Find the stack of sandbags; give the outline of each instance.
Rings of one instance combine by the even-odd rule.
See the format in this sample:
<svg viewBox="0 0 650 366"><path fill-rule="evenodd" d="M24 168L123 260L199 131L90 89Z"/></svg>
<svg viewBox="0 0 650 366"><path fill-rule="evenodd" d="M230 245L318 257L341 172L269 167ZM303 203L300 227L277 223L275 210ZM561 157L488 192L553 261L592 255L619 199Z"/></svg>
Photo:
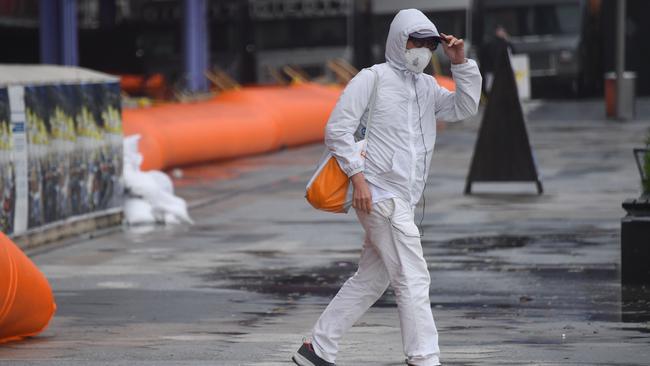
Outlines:
<svg viewBox="0 0 650 366"><path fill-rule="evenodd" d="M174 195L173 181L163 172L154 170L145 172L139 170L143 159L138 150L140 135L133 135L124 138L124 168L123 175L126 196L125 200L124 213L126 221L129 225L153 224L160 223L164 224L187 223L193 223L188 213L186 201Z"/></svg>

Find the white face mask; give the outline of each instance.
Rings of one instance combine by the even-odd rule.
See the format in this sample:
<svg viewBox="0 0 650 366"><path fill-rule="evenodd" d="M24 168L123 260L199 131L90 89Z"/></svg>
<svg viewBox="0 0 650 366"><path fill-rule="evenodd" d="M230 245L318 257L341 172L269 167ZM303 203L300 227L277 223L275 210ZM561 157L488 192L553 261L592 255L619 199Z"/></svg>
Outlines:
<svg viewBox="0 0 650 366"><path fill-rule="evenodd" d="M425 47L421 48L417 48L407 49L405 53L406 63L406 68L411 71L415 73L421 73L426 67L429 63L432 57L432 51L428 48Z"/></svg>

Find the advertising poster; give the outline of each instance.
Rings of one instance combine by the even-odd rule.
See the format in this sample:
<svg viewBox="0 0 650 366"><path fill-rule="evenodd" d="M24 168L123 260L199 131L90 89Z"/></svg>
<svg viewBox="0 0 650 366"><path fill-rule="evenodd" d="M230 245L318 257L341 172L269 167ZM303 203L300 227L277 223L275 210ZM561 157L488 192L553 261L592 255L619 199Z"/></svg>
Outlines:
<svg viewBox="0 0 650 366"><path fill-rule="evenodd" d="M72 216L82 215L120 206L122 198L121 172L122 168L122 131L120 90L118 82L44 85L38 86L25 86L24 93L27 146L27 229L33 228L65 219Z"/></svg>
<svg viewBox="0 0 650 366"><path fill-rule="evenodd" d="M77 122L77 131L78 145L87 168L86 183L88 194L88 207L90 211L96 211L118 206L121 200L122 190L120 183L122 149L121 145L122 133L119 86L114 83L81 84L81 110Z"/></svg>
<svg viewBox="0 0 650 366"><path fill-rule="evenodd" d="M46 214L46 223L63 219L79 211L74 209L74 204L79 201L73 202L72 192L75 185L72 172L72 163L76 145L75 117L78 111L79 92L77 86L63 84L47 86L49 125L49 152L48 156L52 158L49 165L50 169L48 173L50 177L48 188L45 192Z"/></svg>
<svg viewBox="0 0 650 366"><path fill-rule="evenodd" d="M102 209L122 206L123 194L123 189L121 177L123 160L123 136L121 110L121 96L119 83L114 82L98 84L100 93L100 124L104 130L103 163L102 168L103 180L104 183L102 191L103 192L100 207Z"/></svg>
<svg viewBox="0 0 650 366"><path fill-rule="evenodd" d="M57 161L49 155L50 134L48 86L26 86L24 90L28 162L27 178L28 188L28 229L40 226L51 220L54 212L54 203L51 196L46 203L46 192L50 192L54 183L54 173Z"/></svg>
<svg viewBox="0 0 650 366"><path fill-rule="evenodd" d="M13 157L13 138L10 118L11 114L7 88L0 88L0 230L7 235L12 234L14 229L14 221L16 196L15 171Z"/></svg>

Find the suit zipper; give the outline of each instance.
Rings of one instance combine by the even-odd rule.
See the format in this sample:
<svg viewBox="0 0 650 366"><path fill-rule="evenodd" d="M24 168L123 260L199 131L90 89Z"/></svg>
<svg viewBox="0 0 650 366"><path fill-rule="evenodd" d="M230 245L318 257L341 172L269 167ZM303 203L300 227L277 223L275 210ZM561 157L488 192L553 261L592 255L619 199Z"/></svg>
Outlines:
<svg viewBox="0 0 650 366"><path fill-rule="evenodd" d="M415 96L415 87L414 83L406 83L410 84L409 87L408 116L408 121L407 121L409 133L409 143L411 155L410 163L411 163L409 178L409 193L413 185L413 181L415 176L416 164L416 155L414 143L414 138L412 122L413 112L413 104Z"/></svg>

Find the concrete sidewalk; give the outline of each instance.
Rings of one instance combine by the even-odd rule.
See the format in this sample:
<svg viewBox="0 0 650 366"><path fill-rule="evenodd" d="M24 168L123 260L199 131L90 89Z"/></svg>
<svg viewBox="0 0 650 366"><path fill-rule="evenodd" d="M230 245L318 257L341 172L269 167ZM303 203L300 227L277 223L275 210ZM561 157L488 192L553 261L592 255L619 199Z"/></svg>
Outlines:
<svg viewBox="0 0 650 366"><path fill-rule="evenodd" d="M275 154L183 170L178 191L192 203L195 226L128 230L89 240L63 243L30 254L52 282L59 310L50 327L41 335L27 341L0 346L0 365L290 365L289 358L342 282L354 272L363 235L353 215L337 215L315 212L303 199L305 183L323 147L309 146ZM641 145L650 125L650 100L643 100L639 107L640 121L622 123L600 120L603 106L598 102L539 102L527 105L529 134L543 178L545 194L537 197L534 184L500 186L476 185L476 196L462 196L479 120L449 126L440 134L426 192L423 247L432 276L431 301L440 334L443 365L647 365L650 358L650 296L648 289L621 289L619 270L619 232L622 200L639 195L640 187L631 149ZM338 365L403 365L397 310L390 290L349 333L342 343Z"/></svg>

